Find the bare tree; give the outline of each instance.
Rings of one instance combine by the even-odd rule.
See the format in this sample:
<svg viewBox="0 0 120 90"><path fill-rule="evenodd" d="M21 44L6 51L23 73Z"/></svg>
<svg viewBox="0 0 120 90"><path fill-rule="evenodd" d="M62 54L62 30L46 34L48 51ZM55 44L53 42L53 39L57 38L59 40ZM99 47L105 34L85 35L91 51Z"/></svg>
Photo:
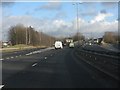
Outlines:
<svg viewBox="0 0 120 90"><path fill-rule="evenodd" d="M104 37L103 35L104 42L109 43L117 43L118 41L118 35L114 32L105 32Z"/></svg>
<svg viewBox="0 0 120 90"><path fill-rule="evenodd" d="M9 40L11 41L12 45L23 44L35 45L33 46L38 45L50 46L54 43L55 39L54 37L48 35L41 32L36 31L35 29L30 26L31 27L26 27L21 24L19 24L15 26L11 26L9 32Z"/></svg>

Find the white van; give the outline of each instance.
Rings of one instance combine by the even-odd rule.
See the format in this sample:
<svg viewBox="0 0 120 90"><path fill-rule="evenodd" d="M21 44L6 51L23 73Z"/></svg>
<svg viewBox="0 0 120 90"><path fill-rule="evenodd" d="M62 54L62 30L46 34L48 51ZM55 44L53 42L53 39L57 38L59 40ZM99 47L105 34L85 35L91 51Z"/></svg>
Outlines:
<svg viewBox="0 0 120 90"><path fill-rule="evenodd" d="M70 48L74 48L74 43L72 41L69 45Z"/></svg>
<svg viewBox="0 0 120 90"><path fill-rule="evenodd" d="M62 42L60 41L56 41L55 44L55 49L59 49L63 48Z"/></svg>

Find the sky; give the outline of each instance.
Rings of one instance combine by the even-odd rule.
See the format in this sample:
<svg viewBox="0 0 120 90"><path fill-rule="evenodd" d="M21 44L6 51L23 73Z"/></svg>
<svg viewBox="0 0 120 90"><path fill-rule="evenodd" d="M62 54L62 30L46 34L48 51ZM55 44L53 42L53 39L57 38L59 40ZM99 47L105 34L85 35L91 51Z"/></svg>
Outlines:
<svg viewBox="0 0 120 90"><path fill-rule="evenodd" d="M38 0L25 0L27 1L15 0L12 1L8 0L3 0L5 1L0 4L0 18L1 16L0 29L2 34L0 37L0 39L5 40L7 40L8 36L8 32L10 27L18 24L22 24L27 27L28 26L33 26L37 32L38 31L43 32L50 35L58 37L68 37L73 35L77 32L79 32L86 36L87 37L92 37L96 38L101 37L103 36L104 32L109 31L117 32L118 30L118 2L117 0L111 1L107 0L106 2L100 1L85 1L85 0L80 2L80 0L79 1L71 0L64 1L60 0L42 0L44 1ZM79 25L77 29L77 3L78 5L78 23Z"/></svg>

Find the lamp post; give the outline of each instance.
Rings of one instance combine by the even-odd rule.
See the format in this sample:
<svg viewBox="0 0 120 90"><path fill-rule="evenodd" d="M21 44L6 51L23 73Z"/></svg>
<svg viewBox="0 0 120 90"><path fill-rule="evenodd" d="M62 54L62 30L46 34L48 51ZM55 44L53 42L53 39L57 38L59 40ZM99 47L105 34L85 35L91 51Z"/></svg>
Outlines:
<svg viewBox="0 0 120 90"><path fill-rule="evenodd" d="M79 8L79 4L82 4L82 2L78 3L74 3L73 5L77 6L76 7L76 14L77 18L76 23L77 21L76 25L77 27L76 30L77 28L77 33L78 43L79 45L79 13L78 15Z"/></svg>
<svg viewBox="0 0 120 90"><path fill-rule="evenodd" d="M27 46L28 36L28 31L27 33L28 27L26 27L26 44Z"/></svg>
<svg viewBox="0 0 120 90"><path fill-rule="evenodd" d="M31 42L31 29L33 29L33 26L29 26L29 45Z"/></svg>

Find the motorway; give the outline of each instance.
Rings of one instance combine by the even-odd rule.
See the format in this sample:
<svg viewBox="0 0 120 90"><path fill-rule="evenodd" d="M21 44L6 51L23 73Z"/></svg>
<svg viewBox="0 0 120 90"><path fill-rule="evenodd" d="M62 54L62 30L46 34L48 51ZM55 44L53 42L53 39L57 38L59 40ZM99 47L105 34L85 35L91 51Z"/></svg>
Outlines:
<svg viewBox="0 0 120 90"><path fill-rule="evenodd" d="M110 61L114 61L115 58L114 58L103 56L92 54L90 53L91 56L91 57L84 56L89 54L87 52L82 52L82 49L81 47L70 48L66 47L65 48L56 50L52 48L53 49L37 49L37 51L32 50L28 52L29 51L18 52L10 54L6 53L3 54L3 59L0 60L1 63L2 61L2 81L3 89L6 88L118 88L118 82L117 78L113 78L118 76L116 76L117 69L114 69L115 70L111 71L113 69L109 69L108 70L108 66L106 70L103 69L107 67L101 67L103 68L99 70L95 65L101 66L99 65L101 64L98 65L98 63L90 64L89 62L85 62L90 60L92 62L93 58L90 58L93 57L96 59L94 60L102 60L103 58L108 60L111 58L112 60ZM116 66L116 68L118 68L118 66L116 62L114 62ZM107 70L110 72L108 73L104 73L108 71L105 71ZM116 73L114 74L110 75L112 74L110 73ZM103 64L106 66L108 65Z"/></svg>

